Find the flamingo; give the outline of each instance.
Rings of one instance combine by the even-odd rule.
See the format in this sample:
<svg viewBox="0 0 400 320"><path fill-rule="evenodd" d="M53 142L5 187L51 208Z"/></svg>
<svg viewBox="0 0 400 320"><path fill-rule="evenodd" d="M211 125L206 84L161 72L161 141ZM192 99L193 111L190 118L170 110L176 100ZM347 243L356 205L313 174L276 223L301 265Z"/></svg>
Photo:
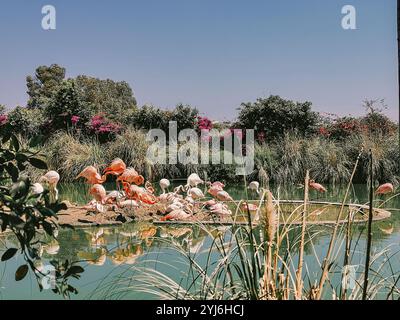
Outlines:
<svg viewBox="0 0 400 320"><path fill-rule="evenodd" d="M121 208L127 208L131 209L138 208L139 206L138 202L134 200L125 200L121 202L117 205Z"/></svg>
<svg viewBox="0 0 400 320"><path fill-rule="evenodd" d="M226 191L222 190L220 191L218 191L217 195L216 193L216 198L221 201L234 201L233 199Z"/></svg>
<svg viewBox="0 0 400 320"><path fill-rule="evenodd" d="M31 187L31 190L34 195L39 195L43 193L44 192L44 188L43 188L42 184L38 183L34 183Z"/></svg>
<svg viewBox="0 0 400 320"><path fill-rule="evenodd" d="M213 199L210 200L206 201L204 204L204 206L209 207L214 205L218 203Z"/></svg>
<svg viewBox="0 0 400 320"><path fill-rule="evenodd" d="M376 195L384 195L389 193L393 193L394 192L394 188L393 184L389 183L386 183L382 185L378 187L378 188L375 192Z"/></svg>
<svg viewBox="0 0 400 320"><path fill-rule="evenodd" d="M145 203L149 204L153 204L157 202L157 198L152 194L148 192L145 188L142 188L136 185L128 185L130 184L125 182L123 183L124 189L128 199L139 200Z"/></svg>
<svg viewBox="0 0 400 320"><path fill-rule="evenodd" d="M210 207L210 211L215 214L224 216L228 215L232 215L232 211L228 209L228 208L225 204L221 203L216 203Z"/></svg>
<svg viewBox="0 0 400 320"><path fill-rule="evenodd" d="M240 207L242 211L246 211L249 210L251 212L256 212L258 210L258 206L254 204L245 202L243 202Z"/></svg>
<svg viewBox="0 0 400 320"><path fill-rule="evenodd" d="M82 178L86 179L86 182L93 185L94 184L101 184L106 181L106 177L105 175L101 176L98 171L94 166L86 166L82 171L75 179Z"/></svg>
<svg viewBox="0 0 400 320"><path fill-rule="evenodd" d="M195 187L196 188L190 188L186 194L194 200L198 200L205 197L203 193L200 189Z"/></svg>
<svg viewBox="0 0 400 320"><path fill-rule="evenodd" d="M201 184L205 182L195 173L192 173L187 179L187 185L185 186L192 187L197 187L198 184Z"/></svg>
<svg viewBox="0 0 400 320"><path fill-rule="evenodd" d="M208 190L207 192L213 196L215 198L217 196L218 192L223 191L222 187L218 185L214 186L211 186Z"/></svg>
<svg viewBox="0 0 400 320"><path fill-rule="evenodd" d="M118 202L118 201L123 199L125 195L126 194L122 191L114 190L108 193L107 194L104 201L106 203L112 204L114 201Z"/></svg>
<svg viewBox="0 0 400 320"><path fill-rule="evenodd" d="M185 220L191 217L193 215L190 213L188 213L182 209L180 209L172 211L165 216L161 218L161 221L178 220Z"/></svg>
<svg viewBox="0 0 400 320"><path fill-rule="evenodd" d="M167 193L166 192L165 190L169 188L170 184L170 181L167 179L161 179L159 183L161 189L163 194Z"/></svg>
<svg viewBox="0 0 400 320"><path fill-rule="evenodd" d="M106 191L104 187L100 184L94 184L89 190L89 194L91 194L97 202L103 204L105 203L106 195Z"/></svg>
<svg viewBox="0 0 400 320"><path fill-rule="evenodd" d="M219 187L223 189L225 186L225 184L219 181L216 181L212 183L211 186L214 187Z"/></svg>
<svg viewBox="0 0 400 320"><path fill-rule="evenodd" d="M49 171L44 175L40 177L39 181L42 182L42 181L47 183L49 187L49 189L50 203L54 203L57 202L58 198L58 192L57 185L60 179L59 175L56 171L52 170L50 171Z"/></svg>
<svg viewBox="0 0 400 320"><path fill-rule="evenodd" d="M325 187L318 183L317 183L313 180L309 180L309 186L310 188L315 190L321 193L325 193L327 191Z"/></svg>
<svg viewBox="0 0 400 320"><path fill-rule="evenodd" d="M122 174L125 170L126 169L126 165L123 160L119 159L121 158L115 158L111 163L103 172L105 176L110 175L108 174L114 175L118 175Z"/></svg>
<svg viewBox="0 0 400 320"><path fill-rule="evenodd" d="M248 189L255 192L256 192L259 196L261 192L260 189L260 185L258 181L253 181L248 185Z"/></svg>
<svg viewBox="0 0 400 320"><path fill-rule="evenodd" d="M131 184L133 183L137 185L142 185L144 182L144 180L143 176L139 175L135 169L130 167L126 169L122 172L122 173L117 179L117 181L121 181L123 183L125 182Z"/></svg>
<svg viewBox="0 0 400 320"><path fill-rule="evenodd" d="M166 207L166 212L169 213L173 211L183 209L185 207L184 203L183 203L179 201L174 201L173 203L169 204L167 208Z"/></svg>

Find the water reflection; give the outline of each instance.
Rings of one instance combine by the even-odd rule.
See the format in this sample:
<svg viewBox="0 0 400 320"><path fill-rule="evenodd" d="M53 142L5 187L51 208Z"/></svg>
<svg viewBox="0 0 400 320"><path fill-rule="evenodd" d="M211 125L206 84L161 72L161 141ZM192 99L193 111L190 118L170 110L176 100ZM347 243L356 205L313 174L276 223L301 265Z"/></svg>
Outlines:
<svg viewBox="0 0 400 320"><path fill-rule="evenodd" d="M43 265L47 264L49 260L55 259L59 260L80 261L86 270L81 280L75 284L81 292L76 298L85 298L95 290L98 283L117 270L128 270L153 254L160 252L168 252L168 255L158 255L153 257L161 262L170 263L176 260L177 256L170 248L168 241L175 241L185 250L193 255L198 255L207 251L213 241L221 237L229 237L231 229L225 226L216 226L205 229L197 227L181 226L155 226L150 223L136 223L108 228L94 228L70 230L60 230L58 241L52 241L46 236L42 239L45 243L43 247ZM36 298L58 298L49 292L40 293L32 287L29 280L15 283L13 273L22 261L17 257L8 262L0 264L0 272L3 276L0 280L0 287L4 287L0 294L4 298ZM375 251L390 245L400 245L400 212L394 210L390 220L374 223L373 228L373 245ZM313 238L313 245L308 244L305 249L310 270L318 271L319 266L312 258L316 252L321 258L326 253L331 227L317 226L311 226L309 230L308 236ZM74 185L61 185L60 192L62 198L81 203L87 202L85 189L87 185ZM301 200L303 190L295 188L285 190L273 187L274 194L282 199L296 199ZM354 186L349 202L367 203L367 191L365 186ZM358 251L363 252L365 237L365 223L353 226L353 236L359 246ZM341 201L345 187L341 188L329 188L328 193L318 200L325 201ZM5 248L15 246L17 242L10 234L0 236L0 253ZM229 192L236 200L245 196L245 192L241 189L230 188ZM398 196L384 205L389 208L400 208L400 200ZM133 290L128 298L141 298L140 294ZM400 270L400 261L394 261L392 267L396 270ZM298 233L295 228L290 235L291 239L297 237ZM383 202L384 197L377 200L377 204ZM315 215L319 215L320 211L316 210ZM312 195L312 199L316 200L316 195ZM341 261L340 255L337 261Z"/></svg>

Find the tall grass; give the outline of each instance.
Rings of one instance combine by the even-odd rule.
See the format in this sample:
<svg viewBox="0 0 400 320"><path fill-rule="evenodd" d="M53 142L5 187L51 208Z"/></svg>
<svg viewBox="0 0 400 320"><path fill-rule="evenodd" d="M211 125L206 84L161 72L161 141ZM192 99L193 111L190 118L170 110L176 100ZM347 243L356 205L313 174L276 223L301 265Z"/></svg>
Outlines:
<svg viewBox="0 0 400 320"><path fill-rule="evenodd" d="M345 183L349 180L353 164L356 160L360 149L372 150L375 156L373 166L376 183L381 182L392 182L396 184L400 183L400 161L399 142L396 135L384 136L377 134L362 134L354 135L343 141L336 141L320 136L301 137L295 133L289 133L272 143L255 144L255 171L247 178L261 181L264 187L272 183L279 185L303 183L306 170L310 170L310 177L318 182L336 184ZM149 144L146 140L145 132L128 127L124 132L116 137L115 141L101 144L94 138L90 139L63 132L58 133L48 141L44 147L43 153L47 155L50 168L60 171L62 180L71 182L85 166L94 165L101 167L115 158L119 157L125 161L129 166L133 166L150 180L155 180L165 177L172 179L184 178L191 173L196 172L213 180L238 181L234 164L201 164L201 159L204 151L199 148L198 161L194 164L153 164L145 157ZM361 156L359 167L354 177L354 183L366 183L368 175L368 158L365 152ZM225 152L221 149L219 158L223 161Z"/></svg>

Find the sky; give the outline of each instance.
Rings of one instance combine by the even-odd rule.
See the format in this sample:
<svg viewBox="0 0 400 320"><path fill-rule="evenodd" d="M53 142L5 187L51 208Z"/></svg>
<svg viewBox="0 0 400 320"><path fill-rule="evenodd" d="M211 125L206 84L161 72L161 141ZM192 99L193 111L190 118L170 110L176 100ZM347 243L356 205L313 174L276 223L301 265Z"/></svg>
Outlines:
<svg viewBox="0 0 400 320"><path fill-rule="evenodd" d="M362 115L364 111L362 104L365 99L385 99L387 107L386 114L395 119L399 118L397 75L396 0L300 0L252 0L248 1L228 0L152 0L140 1L50 0L44 1L0 0L0 103L8 106L25 105L27 100L25 79L28 74L33 74L36 66L56 63L66 68L68 78L81 74L129 82L139 105L150 104L169 109L181 102L198 108L201 113L217 120L233 120L242 102L250 102L271 94L298 101L311 101L316 111L346 115ZM342 9L343 5L353 5L356 10L356 30L343 30L342 25ZM43 16L42 7L49 4L56 8L56 30L43 30L41 25Z"/></svg>

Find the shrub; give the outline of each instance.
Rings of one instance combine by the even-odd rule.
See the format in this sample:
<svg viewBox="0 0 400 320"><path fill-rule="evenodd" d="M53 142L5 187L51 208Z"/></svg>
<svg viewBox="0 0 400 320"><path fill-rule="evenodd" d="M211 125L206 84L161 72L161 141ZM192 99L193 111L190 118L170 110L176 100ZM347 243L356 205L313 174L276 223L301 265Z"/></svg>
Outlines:
<svg viewBox="0 0 400 320"><path fill-rule="evenodd" d="M365 128L359 119L351 117L341 117L334 120L327 128L323 128L321 134L336 140L343 140L355 134L360 134Z"/></svg>
<svg viewBox="0 0 400 320"><path fill-rule="evenodd" d="M257 99L256 103L243 103L239 110L238 123L241 128L248 129L254 128L256 131L256 137L259 132L264 132L267 141L272 141L278 138L283 137L285 133L295 131L302 136L315 132L316 127L319 118L317 113L311 111L311 103L307 102L301 103L283 99L278 96L269 96L271 97Z"/></svg>
<svg viewBox="0 0 400 320"><path fill-rule="evenodd" d="M137 129L147 129L147 130L155 128L156 129L160 128L163 129L167 128L168 126L169 117L166 112L160 109L153 106L145 105L136 112L132 117L130 123Z"/></svg>
<svg viewBox="0 0 400 320"><path fill-rule="evenodd" d="M90 132L94 133L98 139L100 143L102 143L115 139L116 135L120 133L122 129L122 127L120 124L112 122L109 120L105 118L104 114L98 114L91 118L90 122L89 127Z"/></svg>
<svg viewBox="0 0 400 320"><path fill-rule="evenodd" d="M73 126L77 126L84 129L86 124L93 115L93 110L92 105L84 104L79 95L74 80L69 79L63 82L59 90L55 94L45 109L44 108L45 115L50 122L50 131L65 130ZM73 123L72 119L76 119L79 118L79 122Z"/></svg>
<svg viewBox="0 0 400 320"><path fill-rule="evenodd" d="M8 114L8 120L12 128L13 132L20 134L27 138L32 137L41 133L45 122L45 118L42 110L37 108L33 109L18 106L12 110Z"/></svg>

